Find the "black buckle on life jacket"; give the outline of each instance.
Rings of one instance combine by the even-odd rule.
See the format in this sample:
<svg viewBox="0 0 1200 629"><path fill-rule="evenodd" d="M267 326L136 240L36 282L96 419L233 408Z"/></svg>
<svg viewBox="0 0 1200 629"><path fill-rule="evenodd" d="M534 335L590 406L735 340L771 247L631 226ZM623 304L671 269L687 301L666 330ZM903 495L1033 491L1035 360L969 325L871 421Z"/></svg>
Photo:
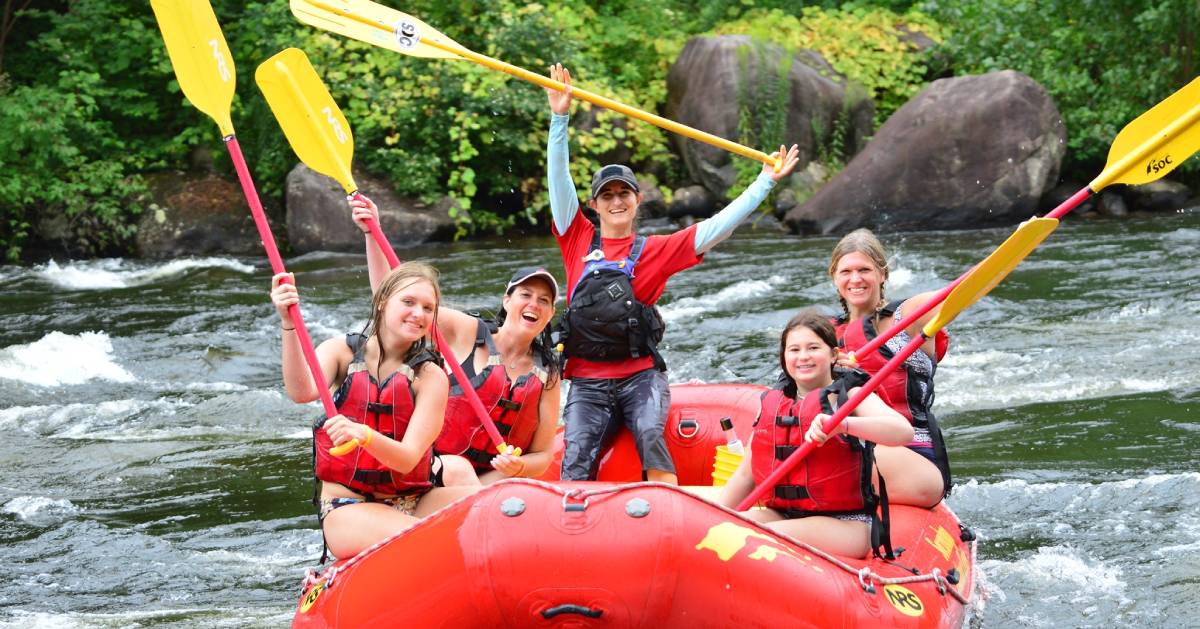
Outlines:
<svg viewBox="0 0 1200 629"><path fill-rule="evenodd" d="M611 300L616 301L621 299L626 295L625 291L620 282L614 281L603 289L608 295Z"/></svg>
<svg viewBox="0 0 1200 629"><path fill-rule="evenodd" d="M388 470L355 470L353 477L354 481L369 485L379 485L390 484L392 481L392 473Z"/></svg>
<svg viewBox="0 0 1200 629"><path fill-rule="evenodd" d="M497 405L503 409L510 411L516 412L521 410L522 404L506 398L501 398L497 401Z"/></svg>
<svg viewBox="0 0 1200 629"><path fill-rule="evenodd" d="M776 460L785 460L799 447L788 445L775 445L775 456Z"/></svg>
<svg viewBox="0 0 1200 629"><path fill-rule="evenodd" d="M784 500L795 500L808 499L810 495L806 487L799 485L776 485L775 490L775 497Z"/></svg>
<svg viewBox="0 0 1200 629"><path fill-rule="evenodd" d="M375 402L368 402L366 406L366 410L371 413L390 415L394 413L394 408L392 404L386 404Z"/></svg>
<svg viewBox="0 0 1200 629"><path fill-rule="evenodd" d="M502 436L506 436L510 433L512 429L512 425L501 422L494 422L497 430Z"/></svg>
<svg viewBox="0 0 1200 629"><path fill-rule="evenodd" d="M793 416L776 416L776 425L783 427L791 427L798 426L800 423L799 417Z"/></svg>

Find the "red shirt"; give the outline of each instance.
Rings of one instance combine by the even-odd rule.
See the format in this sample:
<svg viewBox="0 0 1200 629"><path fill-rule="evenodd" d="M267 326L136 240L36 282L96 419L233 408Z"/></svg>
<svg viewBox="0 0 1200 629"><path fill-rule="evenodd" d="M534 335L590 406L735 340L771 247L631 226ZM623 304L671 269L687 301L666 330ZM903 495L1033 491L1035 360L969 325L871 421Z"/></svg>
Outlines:
<svg viewBox="0 0 1200 629"><path fill-rule="evenodd" d="M704 257L695 253L694 225L668 235L654 235L647 237L643 250L634 270L632 285L635 297L644 304L654 305L661 296L670 277L676 273L699 264ZM564 235L558 233L552 222L552 229L560 247L567 276L568 296L579 280L585 264L583 258L590 253L596 228L579 210ZM645 356L640 358L615 361L592 361L579 357L571 357L566 364L564 378L623 378L654 367L653 356ZM636 236L632 234L623 238L602 238L601 244L606 260L620 260L628 256Z"/></svg>

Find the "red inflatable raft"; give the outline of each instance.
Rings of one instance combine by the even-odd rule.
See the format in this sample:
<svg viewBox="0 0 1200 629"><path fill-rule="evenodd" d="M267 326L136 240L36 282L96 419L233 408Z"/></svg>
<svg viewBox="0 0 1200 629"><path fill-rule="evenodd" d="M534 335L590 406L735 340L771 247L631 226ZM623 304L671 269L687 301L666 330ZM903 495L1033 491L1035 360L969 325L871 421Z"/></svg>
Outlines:
<svg viewBox="0 0 1200 629"><path fill-rule="evenodd" d="M905 549L894 562L841 558L783 536L699 497L713 488L680 488L654 483L553 483L517 478L497 483L438 512L412 528L308 579L292 627L919 627L960 627L974 591L974 544L945 505L932 509L892 506L892 544ZM742 385L683 385L673 387L668 439L683 484L710 485L714 445L724 442L718 420L731 415L742 439L747 438L761 388ZM633 482L641 475L632 443L618 440L602 465L602 479Z"/></svg>

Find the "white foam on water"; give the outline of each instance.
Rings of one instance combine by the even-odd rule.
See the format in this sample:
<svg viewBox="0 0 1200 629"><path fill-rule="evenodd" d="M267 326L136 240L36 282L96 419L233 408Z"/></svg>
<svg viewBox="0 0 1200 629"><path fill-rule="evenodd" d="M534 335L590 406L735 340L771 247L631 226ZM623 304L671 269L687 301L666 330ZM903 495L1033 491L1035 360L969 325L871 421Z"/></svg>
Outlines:
<svg viewBox="0 0 1200 629"><path fill-rule="evenodd" d="M15 406L0 410L0 427L18 429L25 432L52 438L112 440L116 441L160 439L216 432L211 426L165 427L149 427L137 417L144 413L152 413L159 418L174 416L180 409L193 406L192 402L173 400L118 399L91 403L74 403L62 405Z"/></svg>
<svg viewBox="0 0 1200 629"><path fill-rule="evenodd" d="M989 349L981 351L950 352L939 366L937 377L937 399L935 408L950 410L1011 407L1025 404L1100 398L1124 394L1188 389L1200 383L1200 378L1194 370L1171 368L1149 369L1140 354L1153 351L1140 347L1133 350L1138 356L1111 355L1111 364L1088 361L1081 355L1049 351L1040 348L1022 352Z"/></svg>
<svg viewBox="0 0 1200 629"><path fill-rule="evenodd" d="M715 294L683 298L661 307L660 311L665 322L670 323L699 316L704 313L722 310L750 301L756 300L768 295L787 282L785 276L773 275L764 280L755 279L737 282L722 289Z"/></svg>
<svg viewBox="0 0 1200 629"><path fill-rule="evenodd" d="M209 628L234 627L238 628L287 626L294 613L293 604L285 608L276 610L247 608L242 607L225 609L201 608L188 608L128 611L113 613L53 613L12 608L9 620L0 619L0 629L124 629L147 626L158 626L162 619L183 616L187 616Z"/></svg>
<svg viewBox="0 0 1200 629"><path fill-rule="evenodd" d="M67 499L54 499L42 496L19 496L10 500L0 508L0 512L13 514L22 520L27 521L38 517L67 515L78 513L79 509Z"/></svg>
<svg viewBox="0 0 1200 629"><path fill-rule="evenodd" d="M887 283L891 288L896 289L902 288L911 283L914 278L914 273L909 269L902 267L898 267L889 271L888 276Z"/></svg>
<svg viewBox="0 0 1200 629"><path fill-rule="evenodd" d="M229 382L198 382L194 383L189 383L183 386L183 390L197 392L239 392L251 390L248 386L241 384ZM178 385L167 383L162 383L170 386L168 390L179 390Z"/></svg>
<svg viewBox="0 0 1200 629"><path fill-rule="evenodd" d="M113 348L111 340L105 332L85 332L75 335L54 331L37 341L28 344L11 346L0 350L0 378L20 381L35 385L50 386L78 384L95 379L102 379L120 382L132 382L137 379L112 359Z"/></svg>
<svg viewBox="0 0 1200 629"><path fill-rule="evenodd" d="M182 275L195 269L222 268L245 274L251 274L255 268L230 258L209 257L205 258L188 258L147 266L142 263L132 263L119 258L68 262L63 267L54 261L33 268L41 279L62 288L78 290L103 290L145 285L169 278Z"/></svg>

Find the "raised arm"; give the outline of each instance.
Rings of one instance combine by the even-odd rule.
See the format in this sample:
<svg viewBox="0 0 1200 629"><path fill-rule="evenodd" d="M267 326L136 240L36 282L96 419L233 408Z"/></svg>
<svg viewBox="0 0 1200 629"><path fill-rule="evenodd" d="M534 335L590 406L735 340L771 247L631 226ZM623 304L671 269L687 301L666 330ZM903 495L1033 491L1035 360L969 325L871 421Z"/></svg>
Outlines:
<svg viewBox="0 0 1200 629"><path fill-rule="evenodd" d="M271 299L281 318L281 362L284 385L289 398L298 403L306 403L318 399L320 393L308 368L295 327L288 310L290 305L300 303L292 273L279 273L272 278ZM343 365L350 362L349 348L338 339L329 339L319 345L315 350L326 382L334 386L339 383ZM288 283L281 282L285 278L289 279Z"/></svg>
<svg viewBox="0 0 1200 629"><path fill-rule="evenodd" d="M348 200L354 222L365 235L365 248L368 266L368 275L372 296L376 293L378 286L390 271L390 265L385 255L379 246L371 236L366 220L371 219L379 226L379 216L376 204L370 199L362 194Z"/></svg>
<svg viewBox="0 0 1200 629"><path fill-rule="evenodd" d="M550 78L568 85L565 91L546 89L548 101L552 112L547 149L547 176L551 210L555 228L559 234L564 234L572 223L579 208L578 194L570 175L569 168L568 135L569 111L572 98L571 91L571 79L569 71L560 64L556 64L550 67Z"/></svg>
<svg viewBox="0 0 1200 629"><path fill-rule="evenodd" d="M772 155L785 155L781 169L777 172L769 165L764 165L763 170L753 183L736 199L715 215L697 224L695 235L695 253L700 254L705 253L718 243L729 237L740 223L764 200L776 183L793 171L798 162L798 146L793 144L790 150L781 145L779 151Z"/></svg>

